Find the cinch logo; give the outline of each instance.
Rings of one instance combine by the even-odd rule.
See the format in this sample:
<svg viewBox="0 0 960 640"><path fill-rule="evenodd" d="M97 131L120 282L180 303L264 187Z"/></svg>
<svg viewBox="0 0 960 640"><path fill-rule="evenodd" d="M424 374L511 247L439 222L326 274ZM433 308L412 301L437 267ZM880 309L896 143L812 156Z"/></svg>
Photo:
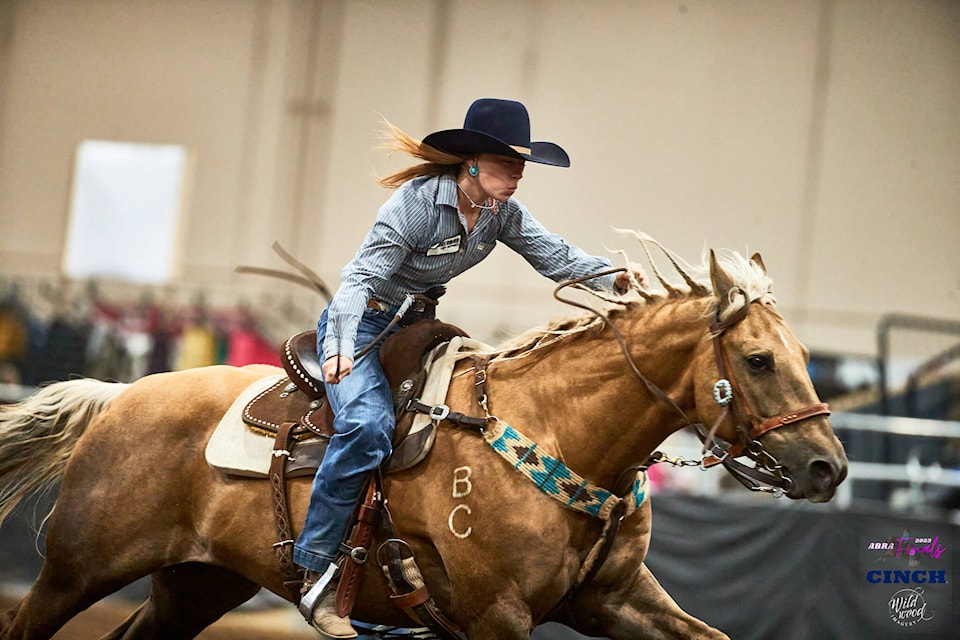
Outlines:
<svg viewBox="0 0 960 640"><path fill-rule="evenodd" d="M921 570L907 571L909 570L872 570L867 572L866 579L869 583L876 584L884 583L889 584L947 584L946 573L944 570L931 571Z"/></svg>

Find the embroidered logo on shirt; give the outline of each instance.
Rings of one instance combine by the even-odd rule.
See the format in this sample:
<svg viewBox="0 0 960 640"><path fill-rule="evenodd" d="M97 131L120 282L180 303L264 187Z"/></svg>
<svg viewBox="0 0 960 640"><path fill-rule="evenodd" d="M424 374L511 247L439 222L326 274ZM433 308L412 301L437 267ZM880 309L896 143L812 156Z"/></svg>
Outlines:
<svg viewBox="0 0 960 640"><path fill-rule="evenodd" d="M432 246L427 250L426 255L431 256L441 255L455 253L459 250L462 236L458 235L446 239L439 243Z"/></svg>

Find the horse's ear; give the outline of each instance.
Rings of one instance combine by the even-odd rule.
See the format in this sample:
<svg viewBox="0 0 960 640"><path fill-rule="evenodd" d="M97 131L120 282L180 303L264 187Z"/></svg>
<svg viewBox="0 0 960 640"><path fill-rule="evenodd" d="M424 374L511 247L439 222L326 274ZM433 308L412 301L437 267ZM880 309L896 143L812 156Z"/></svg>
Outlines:
<svg viewBox="0 0 960 640"><path fill-rule="evenodd" d="M736 286L734 281L724 269L720 265L714 250L710 249L710 272L714 293L718 301L719 309L722 312L730 303L730 292Z"/></svg>
<svg viewBox="0 0 960 640"><path fill-rule="evenodd" d="M759 252L757 252L752 255L750 260L757 266L758 266L765 275L767 274L767 270L764 264L761 256Z"/></svg>

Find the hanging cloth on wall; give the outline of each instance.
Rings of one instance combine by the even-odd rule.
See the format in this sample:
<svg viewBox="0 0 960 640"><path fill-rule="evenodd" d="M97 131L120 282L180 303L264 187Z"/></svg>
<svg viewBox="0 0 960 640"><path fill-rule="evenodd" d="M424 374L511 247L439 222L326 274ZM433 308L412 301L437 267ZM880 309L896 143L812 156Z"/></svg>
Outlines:
<svg viewBox="0 0 960 640"><path fill-rule="evenodd" d="M49 327L46 340L38 359L38 367L33 377L36 383L67 380L74 376L83 376L87 370L86 363L86 351L90 330L89 326L84 324L74 324L60 318L55 318Z"/></svg>
<svg viewBox="0 0 960 640"><path fill-rule="evenodd" d="M20 363L27 358L29 344L27 329L12 308L0 307L0 362Z"/></svg>
<svg viewBox="0 0 960 640"><path fill-rule="evenodd" d="M271 345L262 337L254 331L247 329L235 329L229 333L228 338L227 354L225 364L236 366L244 366L250 364L267 364L277 366L281 366L279 354L280 350L278 346Z"/></svg>
<svg viewBox="0 0 960 640"><path fill-rule="evenodd" d="M178 351L174 364L174 370L181 370L212 365L218 363L217 354L216 337L213 328L207 325L189 325L184 328L180 338Z"/></svg>

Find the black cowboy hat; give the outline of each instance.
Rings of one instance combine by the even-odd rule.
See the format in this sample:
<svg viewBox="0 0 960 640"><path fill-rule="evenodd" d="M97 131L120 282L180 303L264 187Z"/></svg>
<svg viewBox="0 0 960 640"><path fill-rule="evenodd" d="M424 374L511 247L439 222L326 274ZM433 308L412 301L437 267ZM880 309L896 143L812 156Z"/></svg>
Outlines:
<svg viewBox="0 0 960 640"><path fill-rule="evenodd" d="M491 153L554 166L570 167L570 158L560 146L550 142L531 142L529 115L524 105L517 101L487 98L475 100L467 112L462 129L452 129L435 132L424 138L423 143L441 151L456 155L470 155L480 153Z"/></svg>

